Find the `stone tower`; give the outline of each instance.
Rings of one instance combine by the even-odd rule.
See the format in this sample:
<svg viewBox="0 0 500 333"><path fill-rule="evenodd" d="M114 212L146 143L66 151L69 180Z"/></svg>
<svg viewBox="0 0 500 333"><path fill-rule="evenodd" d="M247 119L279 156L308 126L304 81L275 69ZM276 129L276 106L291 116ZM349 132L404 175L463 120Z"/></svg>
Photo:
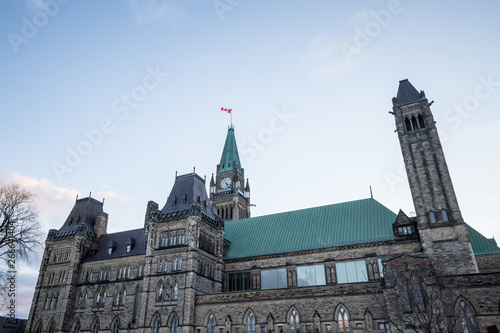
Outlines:
<svg viewBox="0 0 500 333"><path fill-rule="evenodd" d="M423 250L438 267L445 273L472 273L477 272L477 265L465 225L459 208L433 116L427 99L423 91L418 92L408 80L402 80L399 84L397 95L393 100L393 114L395 118L396 126L415 209L418 228L422 243Z"/></svg>
<svg viewBox="0 0 500 333"><path fill-rule="evenodd" d="M217 166L215 181L213 174L210 183L210 201L215 207L218 215L224 220L236 220L250 217L250 188L248 178L245 185L244 170L241 166L234 131L234 126L229 126L227 135L220 162Z"/></svg>
<svg viewBox="0 0 500 333"><path fill-rule="evenodd" d="M73 323L72 318L75 307L75 295L83 256L97 238L106 233L108 215L103 212L103 203L90 197L76 200L75 204L64 224L59 230L50 230L45 244L45 248L36 285L26 329L27 332L38 332L42 326L42 322L48 332L69 332Z"/></svg>
<svg viewBox="0 0 500 333"><path fill-rule="evenodd" d="M228 247L224 239L224 222L216 214L209 202L204 179L194 173L176 176L174 185L163 208L159 210L151 209L146 230L148 237L148 243L146 249L145 271L142 290L143 294L141 298L144 305L140 310L139 317L139 327L147 328L155 320L155 316L170 313L168 323L170 327L174 316L178 326L183 327L182 332L187 333L193 333L195 310L195 295L200 294L221 292L224 268L223 261L224 249Z"/></svg>

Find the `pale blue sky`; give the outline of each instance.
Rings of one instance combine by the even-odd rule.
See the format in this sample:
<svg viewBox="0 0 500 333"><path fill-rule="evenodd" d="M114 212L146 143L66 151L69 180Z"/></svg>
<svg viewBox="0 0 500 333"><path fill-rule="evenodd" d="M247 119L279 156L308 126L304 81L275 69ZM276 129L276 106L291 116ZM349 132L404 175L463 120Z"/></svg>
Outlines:
<svg viewBox="0 0 500 333"><path fill-rule="evenodd" d="M0 180L20 182L38 194L40 213L45 230L59 228L70 211L76 194L106 197L105 211L109 213L109 232L141 227L148 199L163 205L173 184L175 172L189 173L195 165L197 173L210 179L221 153L230 117L219 110L223 107L234 108L233 122L246 177L251 180L253 216L366 198L371 184L376 199L397 213L400 208L409 214L413 208L392 116L388 114L392 107L391 98L396 95L399 80L407 78L418 90L425 90L435 116L462 213L467 222L488 237L500 238L500 229L495 208L500 200L500 113L500 49L498 40L500 5L497 1L348 1L114 1L71 1L44 9L43 4L60 2L45 0L0 2L0 106L2 114ZM19 316L26 319L40 261L35 260L31 267L20 267ZM87 153L69 167L66 160L70 149ZM122 96L135 94L137 105L127 107ZM99 137L95 132L100 125L108 132ZM94 133L92 144L84 133Z"/></svg>

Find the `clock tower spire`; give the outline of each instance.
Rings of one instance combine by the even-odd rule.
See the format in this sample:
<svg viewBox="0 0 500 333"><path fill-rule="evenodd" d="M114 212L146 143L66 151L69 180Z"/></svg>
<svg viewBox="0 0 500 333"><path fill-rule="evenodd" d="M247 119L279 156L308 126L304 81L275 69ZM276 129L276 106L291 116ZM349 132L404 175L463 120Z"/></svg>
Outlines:
<svg viewBox="0 0 500 333"><path fill-rule="evenodd" d="M234 131L234 126L231 125L228 129L226 140L220 161L216 169L216 178L215 182L211 181L210 192L210 201L215 207L219 216L224 220L236 220L250 217L250 194L245 191L245 185L244 170L241 166Z"/></svg>

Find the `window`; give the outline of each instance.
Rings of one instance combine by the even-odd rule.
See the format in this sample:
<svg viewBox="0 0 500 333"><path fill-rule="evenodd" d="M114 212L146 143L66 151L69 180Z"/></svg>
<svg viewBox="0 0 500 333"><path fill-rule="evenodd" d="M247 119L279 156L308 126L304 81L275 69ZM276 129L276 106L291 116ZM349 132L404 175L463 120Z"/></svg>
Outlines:
<svg viewBox="0 0 500 333"><path fill-rule="evenodd" d="M95 307L99 307L101 298L101 294L102 293L98 292L95 300Z"/></svg>
<svg viewBox="0 0 500 333"><path fill-rule="evenodd" d="M290 333L300 333L300 327L299 318L298 314L294 308L290 314L289 320L290 328Z"/></svg>
<svg viewBox="0 0 500 333"><path fill-rule="evenodd" d="M429 215L431 224L432 223L436 223L436 218L434 212L430 212Z"/></svg>
<svg viewBox="0 0 500 333"><path fill-rule="evenodd" d="M255 333L255 318L253 312L250 312L247 317L246 322L246 333Z"/></svg>
<svg viewBox="0 0 500 333"><path fill-rule="evenodd" d="M163 299L163 283L160 283L159 288L158 286L157 301L162 301Z"/></svg>
<svg viewBox="0 0 500 333"><path fill-rule="evenodd" d="M232 273L228 275L228 291L234 291L251 290L251 276L250 272L245 272L241 273Z"/></svg>
<svg viewBox="0 0 500 333"><path fill-rule="evenodd" d="M174 257L173 266L172 270L174 271L177 270L177 261L178 261L177 257L175 259Z"/></svg>
<svg viewBox="0 0 500 333"><path fill-rule="evenodd" d="M419 114L418 117L418 121L420 129L426 128L425 127L425 123L423 118L421 114Z"/></svg>
<svg viewBox="0 0 500 333"><path fill-rule="evenodd" d="M472 310L468 304L466 304L462 299L459 304L459 317L461 333L474 333L478 332L476 322Z"/></svg>
<svg viewBox="0 0 500 333"><path fill-rule="evenodd" d="M81 294L78 296L76 307L77 309L80 308L81 304L83 298Z"/></svg>
<svg viewBox="0 0 500 333"><path fill-rule="evenodd" d="M103 295L102 300L101 307L104 307L105 306L106 298L106 292L104 292Z"/></svg>
<svg viewBox="0 0 500 333"><path fill-rule="evenodd" d="M182 257L179 257L178 266L178 270L182 270Z"/></svg>
<svg viewBox="0 0 500 333"><path fill-rule="evenodd" d="M125 303L127 293L125 288L122 293L121 304L121 305L125 305Z"/></svg>
<svg viewBox="0 0 500 333"><path fill-rule="evenodd" d="M143 275L143 266L142 263L139 267L138 272L138 277L142 277Z"/></svg>
<svg viewBox="0 0 500 333"><path fill-rule="evenodd" d="M441 213L442 213L442 217L444 222L448 222L449 221L448 216L446 210L443 209Z"/></svg>
<svg viewBox="0 0 500 333"><path fill-rule="evenodd" d="M119 333L119 321L117 318L112 325L112 330L111 328L112 333Z"/></svg>
<svg viewBox="0 0 500 333"><path fill-rule="evenodd" d="M153 333L158 333L160 332L161 322L160 318L157 314L154 320L153 327Z"/></svg>
<svg viewBox="0 0 500 333"><path fill-rule="evenodd" d="M174 315L171 322L170 329L170 333L177 333L178 321L178 320L177 316Z"/></svg>
<svg viewBox="0 0 500 333"><path fill-rule="evenodd" d="M215 320L212 314L210 314L208 319L207 322L207 333L214 333L215 331Z"/></svg>
<svg viewBox="0 0 500 333"><path fill-rule="evenodd" d="M347 283L364 282L368 281L368 276L364 259L359 261L346 262L336 263L337 283L341 284L342 283Z"/></svg>
<svg viewBox="0 0 500 333"><path fill-rule="evenodd" d="M175 300L177 300L178 294L178 283L176 282L174 286L172 299Z"/></svg>
<svg viewBox="0 0 500 333"><path fill-rule="evenodd" d="M114 305L118 305L121 297L121 293L122 292L118 291L115 296Z"/></svg>
<svg viewBox="0 0 500 333"><path fill-rule="evenodd" d="M83 300L82 307L80 308L85 308L87 299L87 293L85 293Z"/></svg>
<svg viewBox="0 0 500 333"><path fill-rule="evenodd" d="M378 323L378 328L380 331L384 331L384 333L391 333L390 328L390 324L388 323Z"/></svg>
<svg viewBox="0 0 500 333"><path fill-rule="evenodd" d="M129 278L130 276L130 266L128 266L127 271L126 278Z"/></svg>
<svg viewBox="0 0 500 333"><path fill-rule="evenodd" d="M402 227L398 227L398 234L401 236L408 235L412 234L412 230L411 226L406 226Z"/></svg>
<svg viewBox="0 0 500 333"><path fill-rule="evenodd" d="M297 267L298 286L311 286L322 285L326 284L325 277L324 265L319 265L305 266Z"/></svg>
<svg viewBox="0 0 500 333"><path fill-rule="evenodd" d="M129 245L126 245L126 252L130 252L131 250L131 244L127 244Z"/></svg>
<svg viewBox="0 0 500 333"><path fill-rule="evenodd" d="M47 296L44 304L44 309L48 309L49 300L49 296Z"/></svg>
<svg viewBox="0 0 500 333"><path fill-rule="evenodd" d="M163 266L163 260L160 260L158 266L158 271L159 273L162 272Z"/></svg>
<svg viewBox="0 0 500 333"><path fill-rule="evenodd" d="M112 247L108 247L107 250L107 254L110 255L112 254L113 248Z"/></svg>
<svg viewBox="0 0 500 333"><path fill-rule="evenodd" d="M99 329L99 323L97 318L92 325L91 328L91 333L98 333Z"/></svg>
<svg viewBox="0 0 500 333"><path fill-rule="evenodd" d="M74 325L72 332L73 333L79 333L80 331L80 324L78 320Z"/></svg>
<svg viewBox="0 0 500 333"><path fill-rule="evenodd" d="M185 243L185 233L184 231L180 231L178 234L178 244L180 245Z"/></svg>
<svg viewBox="0 0 500 333"><path fill-rule="evenodd" d="M285 288L287 287L286 270L285 268L278 269L266 270L261 271L261 289L270 289Z"/></svg>
<svg viewBox="0 0 500 333"><path fill-rule="evenodd" d="M325 328L326 333L332 333L332 328L331 324L327 324L326 323Z"/></svg>
<svg viewBox="0 0 500 333"><path fill-rule="evenodd" d="M350 330L349 325L349 320L347 312L344 307L341 307L339 310L337 317L337 320L339 328L339 332L346 332Z"/></svg>

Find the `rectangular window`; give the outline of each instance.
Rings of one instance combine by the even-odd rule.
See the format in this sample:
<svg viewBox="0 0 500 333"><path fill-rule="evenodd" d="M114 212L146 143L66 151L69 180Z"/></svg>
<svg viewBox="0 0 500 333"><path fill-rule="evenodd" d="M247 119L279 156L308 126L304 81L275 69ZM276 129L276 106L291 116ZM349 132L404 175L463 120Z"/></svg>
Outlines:
<svg viewBox="0 0 500 333"><path fill-rule="evenodd" d="M306 328L307 328L307 333L312 333L312 325L308 324Z"/></svg>
<svg viewBox="0 0 500 333"><path fill-rule="evenodd" d="M390 329L390 324L388 323L378 323L378 329L385 332L385 333L389 333L391 332Z"/></svg>
<svg viewBox="0 0 500 333"><path fill-rule="evenodd" d="M327 324L326 323L325 328L326 333L332 333L332 328L331 324Z"/></svg>
<svg viewBox="0 0 500 333"><path fill-rule="evenodd" d="M286 275L286 271L285 267L280 269L276 269L268 270L261 271L261 289L269 289L286 288L287 286Z"/></svg>
<svg viewBox="0 0 500 333"><path fill-rule="evenodd" d="M348 262L336 263L337 283L341 284L343 283L347 283L364 282L368 281L368 276L364 259L359 261L354 261Z"/></svg>
<svg viewBox="0 0 500 333"><path fill-rule="evenodd" d="M326 284L325 278L325 274L324 265L319 265L305 266L297 267L297 274L298 286L309 286L322 285Z"/></svg>
<svg viewBox="0 0 500 333"><path fill-rule="evenodd" d="M281 326L278 326L278 331L279 333L283 333L284 331L284 330L283 326L279 325Z"/></svg>
<svg viewBox="0 0 500 333"><path fill-rule="evenodd" d="M381 279L383 276L383 267L380 257L378 260L377 258L379 270L380 275Z"/></svg>
<svg viewBox="0 0 500 333"><path fill-rule="evenodd" d="M251 276L250 272L245 272L241 273L232 273L228 275L228 291L234 291L251 290Z"/></svg>

